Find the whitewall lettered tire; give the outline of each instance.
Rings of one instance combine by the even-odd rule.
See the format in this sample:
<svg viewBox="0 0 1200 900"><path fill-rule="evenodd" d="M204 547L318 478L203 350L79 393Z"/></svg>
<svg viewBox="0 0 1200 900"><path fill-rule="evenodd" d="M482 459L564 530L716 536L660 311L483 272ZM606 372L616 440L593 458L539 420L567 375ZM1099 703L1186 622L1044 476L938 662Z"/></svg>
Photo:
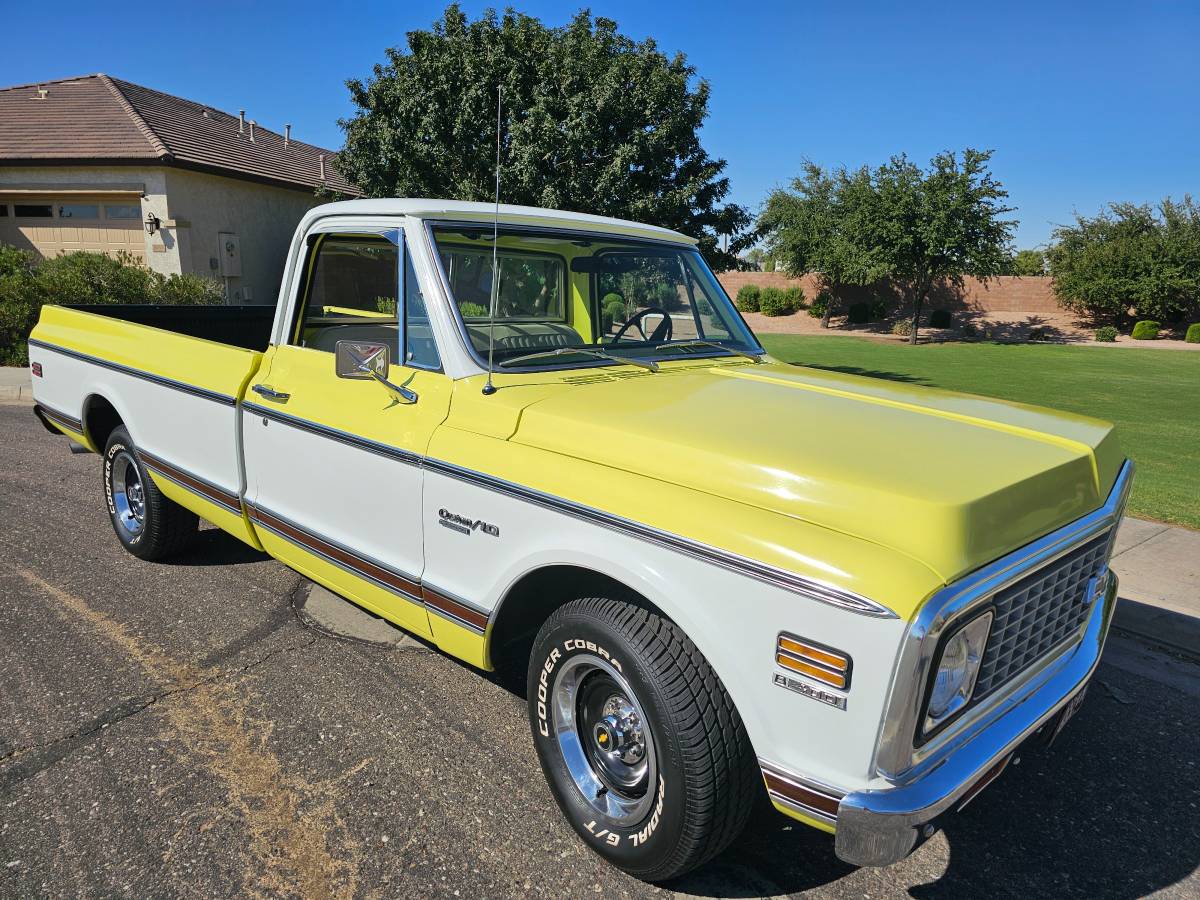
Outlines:
<svg viewBox="0 0 1200 900"><path fill-rule="evenodd" d="M534 740L544 773L563 813L585 842L614 865L643 880L657 882L677 877L718 854L740 833L762 787L753 752L741 720L721 682L695 646L674 623L630 599L582 598L562 606L546 621L535 639L528 677L528 706Z"/></svg>

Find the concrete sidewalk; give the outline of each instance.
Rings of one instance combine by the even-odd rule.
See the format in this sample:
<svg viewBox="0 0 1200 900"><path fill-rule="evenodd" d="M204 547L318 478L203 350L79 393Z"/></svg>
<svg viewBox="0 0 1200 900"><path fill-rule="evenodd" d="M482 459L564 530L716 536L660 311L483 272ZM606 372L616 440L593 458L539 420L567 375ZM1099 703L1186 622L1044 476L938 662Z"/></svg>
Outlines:
<svg viewBox="0 0 1200 900"><path fill-rule="evenodd" d="M1115 627L1200 658L1200 532L1126 516L1118 535L1112 566L1120 578L1121 599L1114 621ZM0 402L33 403L29 368L0 367Z"/></svg>
<svg viewBox="0 0 1200 900"><path fill-rule="evenodd" d="M1126 516L1118 533L1111 566L1120 579L1120 601L1114 619L1115 627L1200 658L1200 532Z"/></svg>
<svg viewBox="0 0 1200 900"><path fill-rule="evenodd" d="M32 402L31 376L29 368L0 366L0 402L9 401L21 401Z"/></svg>

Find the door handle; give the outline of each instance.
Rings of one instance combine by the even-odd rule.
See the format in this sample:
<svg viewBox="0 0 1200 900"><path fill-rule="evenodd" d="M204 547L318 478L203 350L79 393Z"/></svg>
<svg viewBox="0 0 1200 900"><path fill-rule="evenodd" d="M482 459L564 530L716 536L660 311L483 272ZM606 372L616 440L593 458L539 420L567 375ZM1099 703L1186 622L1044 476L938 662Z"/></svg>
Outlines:
<svg viewBox="0 0 1200 900"><path fill-rule="evenodd" d="M265 398L279 402L287 402L290 397L289 393L276 391L269 386L264 384L256 384L251 388L254 392Z"/></svg>

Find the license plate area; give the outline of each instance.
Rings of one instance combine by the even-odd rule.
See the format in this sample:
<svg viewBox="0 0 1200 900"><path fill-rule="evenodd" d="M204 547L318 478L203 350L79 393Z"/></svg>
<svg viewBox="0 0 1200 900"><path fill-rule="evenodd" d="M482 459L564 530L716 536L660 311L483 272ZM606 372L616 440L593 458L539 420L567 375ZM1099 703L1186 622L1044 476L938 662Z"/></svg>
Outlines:
<svg viewBox="0 0 1200 900"><path fill-rule="evenodd" d="M1046 748L1052 746L1067 724L1074 716L1082 706L1087 692L1087 685L1075 694L1059 712L1056 716L1046 735L1045 744Z"/></svg>

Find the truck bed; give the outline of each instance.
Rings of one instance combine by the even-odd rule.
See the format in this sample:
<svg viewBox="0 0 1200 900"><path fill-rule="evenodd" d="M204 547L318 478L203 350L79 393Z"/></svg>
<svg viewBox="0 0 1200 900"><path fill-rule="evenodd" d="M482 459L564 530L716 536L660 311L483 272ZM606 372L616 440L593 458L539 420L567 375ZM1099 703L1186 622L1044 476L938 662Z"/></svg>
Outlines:
<svg viewBox="0 0 1200 900"><path fill-rule="evenodd" d="M268 346L274 309L270 307L45 306L29 341L35 399L44 420L94 451L103 452L105 439L113 421L123 421L156 482L167 495L248 542L255 543L239 504L245 478L239 451L239 403Z"/></svg>
<svg viewBox="0 0 1200 900"><path fill-rule="evenodd" d="M266 305L214 306L130 305L77 304L65 308L121 320L251 350L264 351L269 343L276 307Z"/></svg>

